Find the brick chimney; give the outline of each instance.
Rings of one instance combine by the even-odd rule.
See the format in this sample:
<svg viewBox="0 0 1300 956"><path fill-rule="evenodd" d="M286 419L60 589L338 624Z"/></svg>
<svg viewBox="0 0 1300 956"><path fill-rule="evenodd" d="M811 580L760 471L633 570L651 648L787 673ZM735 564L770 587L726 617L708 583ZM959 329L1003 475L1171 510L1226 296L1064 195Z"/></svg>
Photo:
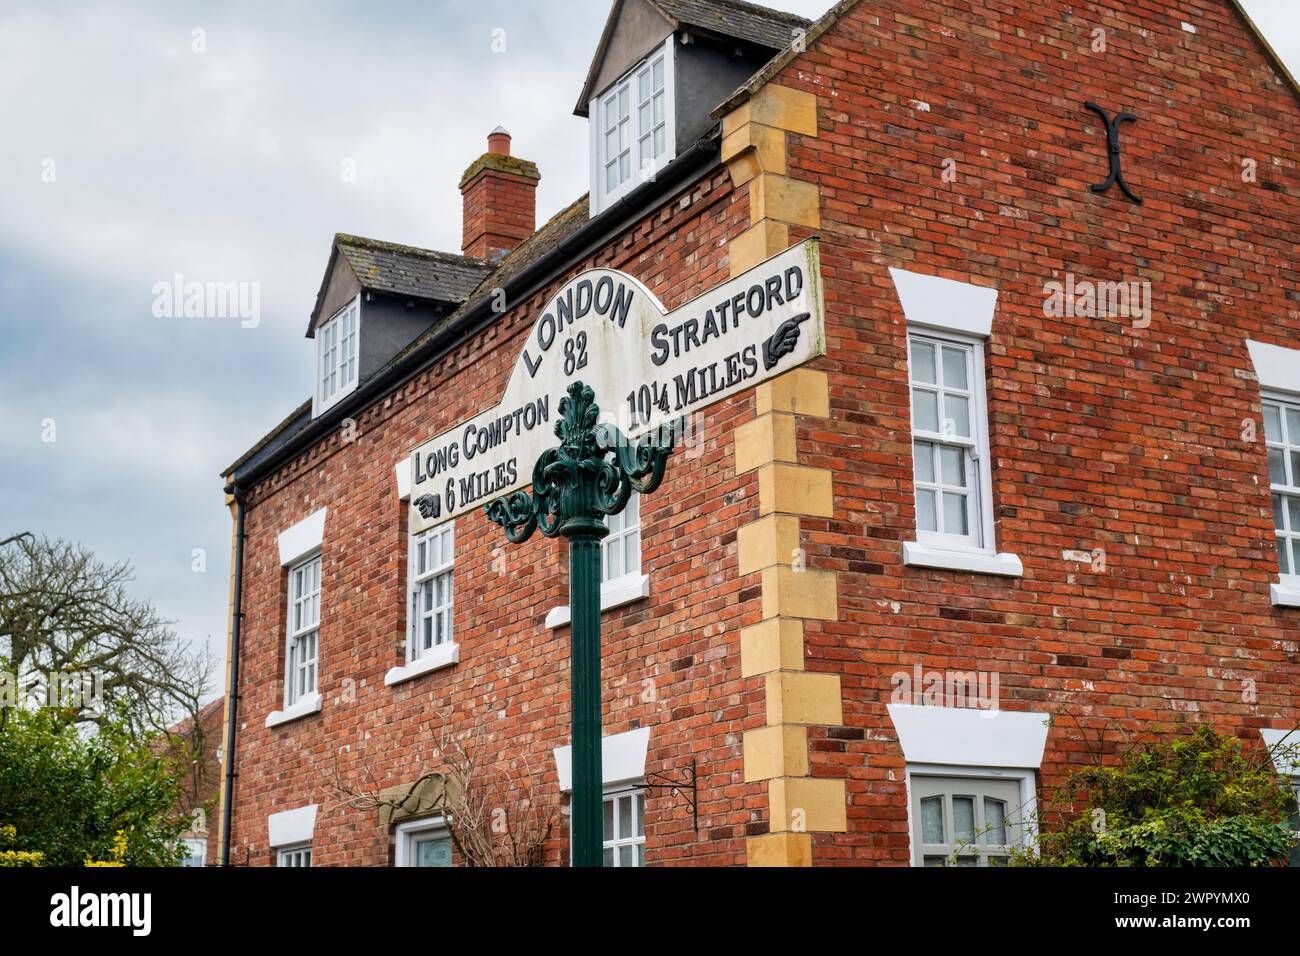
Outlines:
<svg viewBox="0 0 1300 956"><path fill-rule="evenodd" d="M511 251L534 232L536 227L535 191L540 175L536 164L510 156L511 135L499 126L488 135L488 151L471 164L459 182L463 200L463 253L493 261Z"/></svg>

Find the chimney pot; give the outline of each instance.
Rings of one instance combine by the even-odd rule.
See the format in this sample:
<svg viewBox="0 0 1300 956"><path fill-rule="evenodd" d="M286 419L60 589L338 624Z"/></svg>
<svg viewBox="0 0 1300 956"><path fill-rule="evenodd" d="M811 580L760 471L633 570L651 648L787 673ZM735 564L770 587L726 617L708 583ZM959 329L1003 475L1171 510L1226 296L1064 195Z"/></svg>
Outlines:
<svg viewBox="0 0 1300 956"><path fill-rule="evenodd" d="M505 156L510 156L510 150L511 134L502 127L499 126L488 135L488 151L493 154Z"/></svg>

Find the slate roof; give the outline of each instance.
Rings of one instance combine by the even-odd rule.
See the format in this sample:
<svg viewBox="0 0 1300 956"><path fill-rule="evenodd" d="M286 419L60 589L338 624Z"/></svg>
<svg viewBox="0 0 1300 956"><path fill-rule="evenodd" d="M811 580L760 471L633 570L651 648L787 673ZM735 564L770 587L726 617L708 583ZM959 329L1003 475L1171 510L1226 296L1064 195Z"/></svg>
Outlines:
<svg viewBox="0 0 1300 956"><path fill-rule="evenodd" d="M336 247L349 263L361 285L365 289L454 303L462 303L493 269L492 265L481 259L344 234L336 234L335 240Z"/></svg>
<svg viewBox="0 0 1300 956"><path fill-rule="evenodd" d="M738 0L649 0L680 26L688 26L739 39L774 49L780 49L791 44L793 27L806 28L810 21L800 16Z"/></svg>

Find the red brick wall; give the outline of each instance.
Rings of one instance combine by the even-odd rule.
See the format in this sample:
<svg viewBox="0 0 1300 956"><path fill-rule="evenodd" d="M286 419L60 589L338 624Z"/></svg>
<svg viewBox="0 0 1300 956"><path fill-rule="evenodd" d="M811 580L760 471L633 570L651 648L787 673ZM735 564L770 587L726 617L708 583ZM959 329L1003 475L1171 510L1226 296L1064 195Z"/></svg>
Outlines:
<svg viewBox="0 0 1300 956"><path fill-rule="evenodd" d="M807 668L842 675L845 727L810 729L812 774L847 778L849 834L814 836L817 862L906 863L908 856L902 756L886 712L893 672L912 668L998 671L1003 707L1053 713L1042 782L1049 787L1096 746L1112 753L1123 732L1198 721L1257 740L1257 728L1296 723L1300 612L1272 608L1267 589L1276 572L1263 443L1242 441L1242 421L1262 422L1244 339L1298 340L1300 287L1294 268L1300 189L1293 159L1300 112L1226 2L1091 4L875 0L859 5L776 78L819 96L820 136L793 139L791 175L820 184L831 418L801 424L801 460L835 470L836 517L802 520L809 565L839 572L839 621L805 623ZM502 760L524 757L554 792L552 747L568 741L567 632L543 628L545 612L565 600L564 556L553 541L504 549L506 575L491 569L501 533L473 514L457 520L456 609L460 664L389 689L382 676L402 659L405 619L405 523L392 481L393 462L413 446L494 402L543 299L580 268L609 264L639 277L671 308L728 278L727 241L749 225L748 202L719 171L511 312L495 328L361 417L355 443L332 439L255 489L249 516L233 862L267 862L266 814L318 802L315 864L386 864L391 840L373 812L336 808L334 769L355 783L366 766L385 787L438 767L430 744L442 709L455 727L482 726L486 747ZM648 856L653 863L743 863L745 835L767 831L765 785L743 783L740 731L762 725L762 680L739 678L738 631L759 620L758 576L738 577L734 529L758 516L755 477L735 477L731 430L755 414L749 395L718 404L705 416L703 453L672 460L664 487L643 503L644 564L653 576L652 598L605 616L605 732L652 726L648 770L681 771L693 756L700 767L700 834L692 833L688 808L662 791L647 795ZM903 567L900 544L914 533L904 324L889 265L998 287L1000 295L987 356L997 544L1025 562L1021 580ZM285 585L275 535L326 505L320 715L268 730L262 721L281 701ZM1042 284L1070 272L1091 280L1150 279L1154 298L1151 327L1136 330L1122 320L1045 319ZM1125 173L1145 205L1087 191L1106 176L1104 132L1085 100L1141 117L1123 130ZM1106 551L1105 573L1061 559L1064 550ZM1241 158L1258 159L1259 183L1241 182ZM1106 28L1108 53L1090 51L1094 27ZM563 832L548 846L548 863L565 859ZM946 159L956 160L954 183L941 178Z"/></svg>
<svg viewBox="0 0 1300 956"><path fill-rule="evenodd" d="M500 529L476 512L456 520L456 638L462 649L459 665L389 688L382 682L388 669L404 662L406 519L393 479L393 463L413 447L497 401L522 344L546 298L581 269L609 265L640 277L672 308L727 280L727 240L748 221L748 203L720 169L629 230L610 246L507 314L494 329L359 418L355 443L333 438L254 490L247 519L240 719L232 862L268 863L266 815L310 803L319 803L313 864L388 864L391 838L373 810L336 809L335 770L347 783L381 787L409 783L423 771L440 769L431 746L445 712L452 730L482 726L478 747L503 761L521 760L540 774L538 794L559 797L551 749L568 742L568 629L549 631L542 624L548 610L567 601L567 559L559 544L539 537L521 546L507 546ZM757 619L756 587L736 579L733 530L756 495L754 478L735 478L731 434L754 411L751 397L717 406L706 417L702 453L677 456L662 488L643 502L643 566L654 569L651 599L607 614L604 645L605 727L607 734L653 725L647 769L681 771L694 756L700 765L701 832L696 846L688 808L665 794L648 796L646 824L660 861L690 859L719 864L743 863L745 828L756 815L757 795L741 784L740 734L744 717L758 709L762 688L742 685L734 642L740 626ZM287 576L279 566L276 535L320 507L329 507L324 540L320 664L321 714L274 728L264 728L266 714L281 707ZM568 859L564 821L548 848L548 863ZM505 556L504 576L492 567L497 554Z"/></svg>
<svg viewBox="0 0 1300 956"><path fill-rule="evenodd" d="M1267 589L1277 572L1259 396L1245 339L1300 347L1300 280L1295 269L1300 202L1294 145L1300 137L1300 107L1270 72L1248 29L1226 2L968 3L875 0L860 6L777 78L819 97L819 137L795 139L791 175L821 184L832 416L806 425L799 446L824 449L809 465L835 468L836 518L807 536L810 565L839 571L840 620L806 625L807 667L842 674L846 732L811 744L812 773L848 778L848 836L815 836L817 861L907 862L903 759L886 712L893 671L911 669L998 671L1003 707L1052 713L1043 777L1048 789L1095 748L1112 754L1123 733L1204 721L1258 743L1260 726L1294 726L1300 718L1300 612L1272 607ZM900 542L914 537L905 327L888 266L998 287L1000 295L986 356L997 547L1020 555L1026 574L1017 580L903 567ZM1148 279L1152 285L1152 325L1134 330L1125 319L1045 319L1043 284L1068 272L1093 280ZM1085 100L1140 116L1122 131L1124 173L1144 205L1086 188L1106 178L1105 131ZM1105 573L1062 559L1062 550L1105 550ZM1258 183L1241 182L1242 158L1258 160ZM1106 29L1108 53L1091 52L1095 27ZM1259 441L1242 441L1246 420L1254 420ZM955 183L940 174L955 159Z"/></svg>

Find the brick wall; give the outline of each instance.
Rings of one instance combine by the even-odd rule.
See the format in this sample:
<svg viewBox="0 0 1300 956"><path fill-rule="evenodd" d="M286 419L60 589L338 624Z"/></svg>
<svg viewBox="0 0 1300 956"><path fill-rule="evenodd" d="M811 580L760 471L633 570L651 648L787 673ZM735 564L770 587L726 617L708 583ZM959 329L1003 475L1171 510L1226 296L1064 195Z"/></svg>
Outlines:
<svg viewBox="0 0 1300 956"><path fill-rule="evenodd" d="M1041 781L1048 788L1096 747L1112 753L1124 732L1202 721L1257 741L1259 727L1298 722L1300 612L1271 607L1267 587L1277 574L1262 441L1243 442L1243 421L1259 421L1259 395L1243 340L1300 340L1300 287L1294 267L1300 200L1294 157L1300 110L1227 2L1090 4L876 0L854 8L774 79L818 98L818 136L790 135L790 178L818 185L827 325L830 417L798 419L800 462L834 471L834 516L801 519L808 566L838 573L838 619L805 622L805 668L841 677L844 726L809 728L809 775L846 780L848 833L813 835L816 863L907 863L903 758L885 709L894 672L912 668L998 671L1003 707L1054 714ZM728 278L727 244L751 224L748 197L721 170L635 226L463 349L360 417L356 442L331 438L253 490L248 520L233 862L268 863L266 814L318 802L315 864L387 864L391 839L373 811L339 809L330 780L371 773L380 787L404 783L437 766L431 746L441 710L456 728L480 727L480 745L498 761L527 760L545 794L556 788L550 748L568 741L567 629L546 631L541 620L567 594L562 546L541 539L504 550L506 574L491 566L501 533L475 514L457 520L457 666L388 689L382 676L404 658L406 541L392 463L413 446L495 402L542 301L582 267L613 266L642 279L671 309ZM705 415L702 453L673 459L663 489L643 502L643 563L652 576L652 598L605 615L605 733L652 726L647 770L680 771L695 756L700 770L700 834L692 833L689 809L662 791L647 795L648 856L653 863L743 864L746 837L768 831L766 789L742 779L741 733L763 726L763 679L740 676L738 633L761 619L759 574L738 574L735 529L758 518L756 474L735 474L733 430L756 417L748 394L715 406ZM1022 558L1025 576L1014 580L902 566L900 543L914 535L905 331L889 265L999 288L987 362L997 544ZM319 715L267 730L262 721L281 704L286 581L277 561L276 534L326 505ZM1043 284L1068 272L1090 280L1149 279L1152 323L1044 317ZM1086 188L1106 177L1105 134L1086 100L1140 116L1123 130L1125 173L1144 206ZM1061 557L1064 550L1105 551L1105 572ZM563 831L548 846L547 863L566 859ZM1241 182L1242 158L1258 160L1258 183ZM1107 52L1092 51L1095 27L1106 29ZM792 243L815 231L791 226Z"/></svg>
<svg viewBox="0 0 1300 956"><path fill-rule="evenodd" d="M806 535L810 565L839 571L840 620L807 626L807 667L842 674L846 729L812 743L812 772L848 778L849 834L817 837L818 861L907 862L908 849L902 756L885 710L894 671L912 668L998 671L1003 707L1053 713L1042 778L1049 787L1096 748L1112 754L1125 732L1204 721L1258 743L1258 727L1293 725L1299 720L1300 612L1271 607L1267 588L1277 573L1264 441L1242 441L1246 420L1263 436L1258 390L1244 340L1300 345L1300 281L1294 267L1300 196L1295 160L1300 110L1228 3L950 3L885 0L859 6L776 79L819 97L820 135L795 140L791 174L820 183L827 304L832 415L805 435L836 471L837 516ZM900 542L914 536L905 333L889 265L996 287L1001 292L986 357L997 547L1020 555L1026 574L1018 580L903 567ZM1091 280L1148 279L1152 285L1152 325L1136 330L1124 319L1046 319L1042 284L1070 272ZM1144 205L1086 188L1106 178L1105 131L1085 100L1141 117L1122 131L1124 171ZM1105 572L1062 558L1063 550L1105 550ZM1242 158L1258 160L1258 183L1242 183ZM1091 51L1096 27L1107 32L1107 53ZM955 161L955 182L941 175Z"/></svg>

